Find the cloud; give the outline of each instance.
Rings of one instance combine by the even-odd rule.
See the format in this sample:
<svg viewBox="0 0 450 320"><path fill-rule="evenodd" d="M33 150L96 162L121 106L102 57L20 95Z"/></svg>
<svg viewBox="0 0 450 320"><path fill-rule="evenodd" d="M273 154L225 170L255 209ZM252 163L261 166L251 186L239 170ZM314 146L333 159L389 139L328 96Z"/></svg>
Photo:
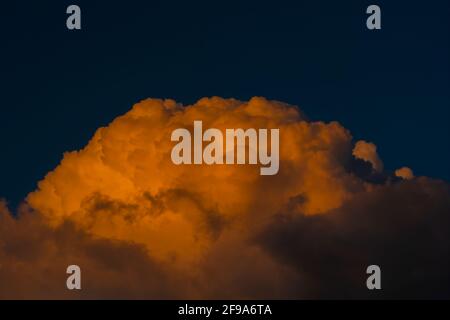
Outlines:
<svg viewBox="0 0 450 320"><path fill-rule="evenodd" d="M307 193L309 201L306 210L307 214L317 214L340 206L352 192L351 188L365 188L362 184L342 168L351 147L351 137L348 131L337 123L307 123L296 107L256 97L248 102L215 98L205 98L190 106L184 107L171 100L147 100L135 105L131 111L115 120L107 127L99 129L86 147L80 151L66 153L60 165L40 182L38 190L28 196L28 203L47 218L54 227L68 220L90 234L111 239L134 242L146 246L153 256L162 261L179 261L181 265L194 262L202 256L223 226L253 221L253 208L264 208L266 217L294 194ZM174 165L171 160L171 150L175 143L170 140L171 132L177 128L192 128L194 120L202 120L204 128L217 128L223 131L227 128L279 128L281 132L280 171L277 176L263 178L258 175L259 166L201 165Z"/></svg>
<svg viewBox="0 0 450 320"><path fill-rule="evenodd" d="M449 293L445 285L434 291L422 281L428 269L434 272L429 278L435 289L439 279L448 279L448 269L428 266L425 262L441 259L445 267L445 248L449 243L448 236L442 231L448 220L448 187L446 183L427 179L404 181L389 179L377 154L375 145L360 140L355 147L350 132L338 123L310 122L297 107L257 97L247 102L215 97L202 99L193 105L184 106L172 100L146 99L105 127L100 128L82 150L65 153L60 165L39 182L38 189L30 193L16 218L12 218L5 205L0 204L0 281L8 281L8 289L0 288L0 297L75 298L254 298L365 297L365 269L368 263L379 263L387 275L386 286L392 282L396 289L383 291L391 298L410 294L409 287L420 284L425 286L427 296L436 291L442 297ZM171 160L171 132L178 128L192 129L194 120L202 120L204 128L276 128L280 129L280 170L276 176L261 176L256 165L174 165ZM81 265L83 289L76 293L65 290L65 268L70 264ZM396 282L391 273L398 275L403 262L414 263L416 255L423 257L404 277L413 283ZM396 257L393 250L412 236L411 229L420 233ZM414 267L422 274L415 278ZM349 284L343 289L344 279Z"/></svg>
<svg viewBox="0 0 450 320"><path fill-rule="evenodd" d="M410 180L414 178L414 176L413 172L410 168L406 167L402 167L402 168L396 170L395 173L396 176L406 180Z"/></svg>
<svg viewBox="0 0 450 320"><path fill-rule="evenodd" d="M353 154L356 158L364 160L372 164L373 169L378 172L379 172L383 171L383 167L384 167L383 163L379 157L377 153L377 148L374 144L361 140L356 143L356 144L353 150Z"/></svg>
<svg viewBox="0 0 450 320"><path fill-rule="evenodd" d="M450 276L450 235L448 231L450 224L450 191L447 183L422 178L416 181L402 182L393 185L378 187L369 192L360 193L341 207L319 216L293 215L289 209L280 212L260 235L257 239L268 252L278 260L294 268L307 282L302 284L308 288L308 298L450 298L449 282ZM364 281L367 276L363 267L373 264L379 265L382 271L382 293L368 291Z"/></svg>
<svg viewBox="0 0 450 320"><path fill-rule="evenodd" d="M70 222L65 222L57 228L52 228L33 210L24 206L19 210L20 215L18 219L13 218L3 203L0 210L0 299L64 299L123 298L127 299L144 297L153 299L178 297L182 290L182 286L177 285L177 291L172 291L174 286L171 282L177 278L167 279L168 270L164 269L147 254L145 248L136 244L111 240L103 238L95 238L78 229ZM70 291L65 288L67 276L66 272L67 266L74 264L80 265L82 272L82 291Z"/></svg>

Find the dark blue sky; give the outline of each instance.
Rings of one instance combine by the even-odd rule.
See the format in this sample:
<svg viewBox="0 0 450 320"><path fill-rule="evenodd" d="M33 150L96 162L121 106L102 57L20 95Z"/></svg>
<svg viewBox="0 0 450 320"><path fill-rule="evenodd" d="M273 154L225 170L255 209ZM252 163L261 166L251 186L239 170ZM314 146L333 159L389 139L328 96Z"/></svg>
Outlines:
<svg viewBox="0 0 450 320"><path fill-rule="evenodd" d="M392 170L404 165L410 166L417 174L450 179L449 125L450 113L450 4L449 0L417 1L398 0L394 1L235 1L90 1L21 1L2 3L0 14L0 82L1 88L0 121L0 197L5 197L14 206L62 159L62 152L82 148L98 127L105 125L140 100L148 97L173 98L188 105L203 96L233 97L244 100L256 95L299 105L312 120L338 121L351 131L356 139L365 139L376 143L386 168ZM369 4L379 4L382 10L382 30L370 31L365 28L366 9ZM82 11L82 31L67 31L65 24L68 4L78 4Z"/></svg>

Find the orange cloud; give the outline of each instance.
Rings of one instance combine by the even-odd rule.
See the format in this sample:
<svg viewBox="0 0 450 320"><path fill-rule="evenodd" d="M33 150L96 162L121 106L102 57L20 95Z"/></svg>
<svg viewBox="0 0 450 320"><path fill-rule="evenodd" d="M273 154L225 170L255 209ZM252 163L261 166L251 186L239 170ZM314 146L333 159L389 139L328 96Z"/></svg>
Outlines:
<svg viewBox="0 0 450 320"><path fill-rule="evenodd" d="M384 171L383 170L383 163L379 157L377 153L377 148L374 143L370 143L362 140L357 142L353 150L353 154L356 158L364 160L372 164L373 169L378 172Z"/></svg>
<svg viewBox="0 0 450 320"><path fill-rule="evenodd" d="M395 173L396 176L402 178L406 180L410 180L414 178L414 176L413 172L410 168L406 167L402 167L402 168L396 170Z"/></svg>
<svg viewBox="0 0 450 320"><path fill-rule="evenodd" d="M351 136L339 123L307 123L297 108L279 102L269 101L263 98L254 98L248 102L217 98L203 99L191 106L184 107L171 100L147 100L135 105L131 111L115 120L107 127L99 129L86 147L78 152L66 153L60 165L40 182L38 190L28 196L28 203L42 214L55 226L69 220L90 234L110 239L129 241L145 245L155 258L165 261L178 260L183 267L188 263L195 263L208 249L215 236L220 233L224 225L254 223L252 216L255 208L261 208L260 219L269 215L292 196L304 193L309 199L304 209L307 214L318 214L340 206L355 190L365 188L362 184L342 169L351 145ZM172 130L179 128L192 128L193 120L202 120L204 128L279 128L281 133L280 173L273 177L261 177L255 166L197 165L173 165L170 155L175 143L170 140Z"/></svg>
<svg viewBox="0 0 450 320"><path fill-rule="evenodd" d="M336 122L309 122L297 107L257 97L247 102L215 97L201 99L193 105L184 106L172 100L147 99L137 104L127 113L119 117L106 127L100 128L82 150L65 153L60 165L39 182L38 189L29 194L18 219L12 219L5 205L1 205L0 232L0 260L6 267L0 268L0 282L27 274L34 279L28 290L26 283L10 284L10 291L0 288L0 296L16 295L22 297L74 297L61 287L65 276L65 264L77 264L89 274L90 289L79 293L80 297L162 298L167 297L202 298L295 298L313 296L321 292L317 274L306 272L309 261L317 263L314 252L303 249L306 244L326 252L334 250L332 241L320 242L323 233L338 234L345 240L356 241L351 218L337 226L332 222L355 204L361 211L350 210L356 220L372 219L374 198L384 202L400 201L414 189L417 194L445 194L446 188L426 181L414 188L399 187L401 191L394 193L388 184L375 184L360 177L353 167L354 157L368 161L377 172L383 172L383 164L373 144L360 141L354 146L349 131ZM280 167L277 175L261 177L258 165L174 165L171 160L171 149L176 143L170 140L173 129L184 128L191 130L195 120L202 120L204 128L257 128L280 128ZM48 295L39 295L37 288L47 283L44 275L49 271L60 276L50 281ZM297 237L285 238L278 231L286 227ZM446 207L445 197L437 197L439 211ZM293 250L274 251L280 244ZM387 222L379 231L383 234L389 226ZM391 206L391 213L395 216L398 206ZM281 223L287 219L295 222L287 226Z"/></svg>

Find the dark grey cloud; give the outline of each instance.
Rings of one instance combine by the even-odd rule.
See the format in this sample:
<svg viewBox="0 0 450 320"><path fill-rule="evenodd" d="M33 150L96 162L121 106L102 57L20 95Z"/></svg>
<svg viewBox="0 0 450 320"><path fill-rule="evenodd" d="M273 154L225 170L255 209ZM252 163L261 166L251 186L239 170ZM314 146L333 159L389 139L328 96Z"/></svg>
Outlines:
<svg viewBox="0 0 450 320"><path fill-rule="evenodd" d="M257 238L257 242L270 254L278 260L294 268L305 282L297 284L306 298L450 298L450 197L449 186L444 182L421 178L413 181L405 181L377 188L370 192L362 193L332 212L315 216L294 215L288 210L281 212ZM382 291L369 291L366 287L366 267L372 264L380 265L382 273ZM305 201L303 197L298 201Z"/></svg>

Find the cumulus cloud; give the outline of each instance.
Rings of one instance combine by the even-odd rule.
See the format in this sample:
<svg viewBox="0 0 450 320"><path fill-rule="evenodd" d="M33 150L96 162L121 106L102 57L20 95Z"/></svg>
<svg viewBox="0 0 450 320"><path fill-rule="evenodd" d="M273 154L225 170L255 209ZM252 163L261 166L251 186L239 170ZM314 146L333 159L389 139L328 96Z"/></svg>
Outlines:
<svg viewBox="0 0 450 320"><path fill-rule="evenodd" d="M375 144L361 140L356 143L356 144L353 150L353 154L356 158L364 160L370 163L375 171L379 172L383 171L384 166L382 161L379 157L377 153L377 148Z"/></svg>
<svg viewBox="0 0 450 320"><path fill-rule="evenodd" d="M399 177L406 180L410 180L414 178L414 176L413 172L410 168L406 167L402 167L402 168L396 170L395 172L395 176Z"/></svg>
<svg viewBox="0 0 450 320"><path fill-rule="evenodd" d="M47 174L19 211L19 218L12 218L5 205L0 204L0 282L7 281L8 288L0 286L0 297L118 298L260 298L365 297L365 269L368 263L380 263L394 289L386 291L389 297L401 297L411 293L408 288L423 285L427 296L436 292L442 296L448 294L447 286L436 287L439 279L448 279L448 269L430 266L426 261L442 260L445 267L449 239L443 228L448 225L448 187L446 183L429 180L396 181L387 179L373 181L364 177L365 165L382 177L383 164L373 144L361 141L354 146L350 132L338 123L309 122L297 107L257 97L247 102L215 97L202 99L193 105L184 106L172 100L147 99L137 104L128 112L97 132L82 150L65 153L59 166ZM178 128L192 129L194 120L202 120L204 128L218 128L224 132L226 128L280 128L280 169L276 176L261 176L257 165L174 165L171 160L171 132ZM65 268L70 264L79 264L83 273L83 290L75 294L65 289ZM396 281L392 275L405 268L409 271ZM434 272L431 284L425 284L426 271ZM422 233L406 244L413 231ZM415 261L414 256L424 257Z"/></svg>
<svg viewBox="0 0 450 320"><path fill-rule="evenodd" d="M205 98L190 106L184 107L171 100L146 100L134 106L131 111L113 121L108 127L99 129L89 143L83 150L65 154L61 164L40 182L38 190L28 196L29 205L44 215L55 227L68 219L84 230L94 235L118 240L132 241L146 246L153 256L163 261L176 260L182 265L198 260L226 224L253 223L255 208L264 209L264 213L258 213L260 220L270 214L294 194L307 193L309 201L305 210L307 214L317 214L340 206L345 199L351 195L353 189L364 188L363 184L342 169L351 145L351 137L348 131L337 123L307 123L297 108L283 103L268 101L262 98L255 98L248 102L215 98ZM171 150L175 143L170 140L171 132L177 128L192 128L194 120L202 120L204 128L217 128L223 131L227 128L280 128L280 172L274 177L260 177L257 166L203 165L174 165L171 160Z"/></svg>
<svg viewBox="0 0 450 320"><path fill-rule="evenodd" d="M116 241L104 238L95 238L79 229L68 220L57 228L51 228L44 219L30 208L23 206L19 209L19 217L14 219L2 203L0 211L0 299L65 299L124 298L128 299L145 297L154 299L163 298L176 298L182 295L183 286L177 285L177 291L172 281L178 281L174 274L170 280L167 276L169 271L153 260L143 247L132 243ZM82 291L70 291L65 288L67 275L66 270L68 265L76 264L80 266L82 271Z"/></svg>
<svg viewBox="0 0 450 320"><path fill-rule="evenodd" d="M295 215L288 209L280 212L260 235L258 239L270 254L295 269L307 281L302 285L308 287L308 298L450 298L449 282L450 274L450 235L448 231L450 224L450 200L449 185L443 182L423 178L416 181L406 182L375 188L371 191L358 194L340 208L332 210L327 214L318 216ZM382 271L382 293L368 291L364 282L366 275L362 267L372 265L379 265Z"/></svg>

